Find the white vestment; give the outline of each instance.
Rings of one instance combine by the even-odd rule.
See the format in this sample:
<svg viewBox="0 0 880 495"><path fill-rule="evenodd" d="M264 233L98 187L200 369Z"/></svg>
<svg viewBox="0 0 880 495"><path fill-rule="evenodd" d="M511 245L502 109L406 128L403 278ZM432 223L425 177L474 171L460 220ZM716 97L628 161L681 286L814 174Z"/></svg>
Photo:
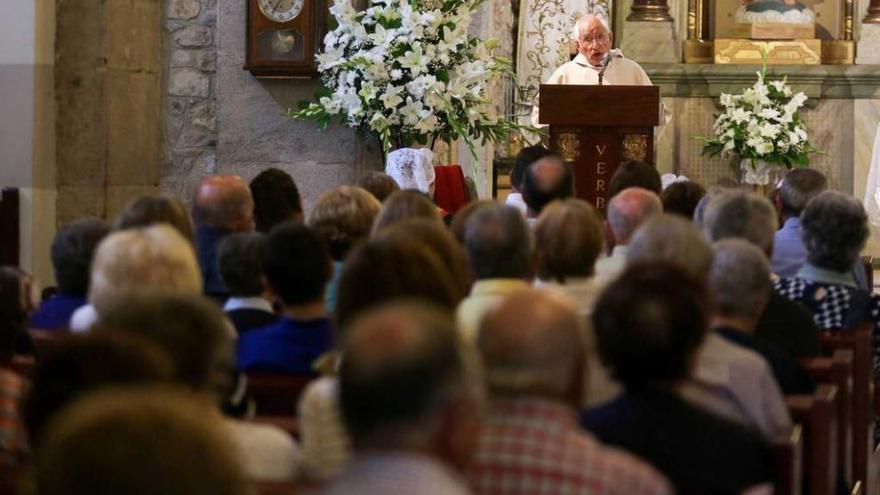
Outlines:
<svg viewBox="0 0 880 495"><path fill-rule="evenodd" d="M599 72L602 67L591 65L586 57L579 53L575 58L556 69L545 84L599 85ZM611 59L603 77L603 85L652 85L651 80L639 64L622 56L619 51L613 50ZM539 110L536 100L532 113L532 126L542 126L538 122Z"/></svg>
<svg viewBox="0 0 880 495"><path fill-rule="evenodd" d="M545 84L599 85L598 75L602 66L592 66L584 55L579 53L574 59L557 68ZM635 62L620 55L612 57L603 77L603 84L610 85L652 85L651 81L643 69Z"/></svg>

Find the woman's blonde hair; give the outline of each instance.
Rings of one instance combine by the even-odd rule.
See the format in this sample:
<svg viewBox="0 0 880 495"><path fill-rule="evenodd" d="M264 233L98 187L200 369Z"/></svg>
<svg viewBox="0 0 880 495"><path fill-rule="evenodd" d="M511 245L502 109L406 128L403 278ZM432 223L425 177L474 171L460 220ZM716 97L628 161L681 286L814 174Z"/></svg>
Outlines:
<svg viewBox="0 0 880 495"><path fill-rule="evenodd" d="M95 254L92 267L89 300L95 307L98 313L113 299L121 294L145 288L164 288L188 294L202 294L202 279L193 247L177 230L166 224L160 224L145 228L124 230L112 233L101 242Z"/></svg>
<svg viewBox="0 0 880 495"><path fill-rule="evenodd" d="M325 241L334 260L341 261L354 245L368 238L374 221L382 206L380 202L366 190L359 187L347 186L340 186L321 195L311 212L308 223Z"/></svg>

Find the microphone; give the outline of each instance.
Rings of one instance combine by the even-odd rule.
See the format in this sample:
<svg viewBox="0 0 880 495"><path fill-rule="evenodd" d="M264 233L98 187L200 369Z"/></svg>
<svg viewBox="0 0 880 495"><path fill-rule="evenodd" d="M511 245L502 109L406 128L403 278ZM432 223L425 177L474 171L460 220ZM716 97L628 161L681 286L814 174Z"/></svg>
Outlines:
<svg viewBox="0 0 880 495"><path fill-rule="evenodd" d="M604 74L613 59L613 55L610 49L603 58L602 63L602 67L598 73L599 85L603 85L603 80Z"/></svg>

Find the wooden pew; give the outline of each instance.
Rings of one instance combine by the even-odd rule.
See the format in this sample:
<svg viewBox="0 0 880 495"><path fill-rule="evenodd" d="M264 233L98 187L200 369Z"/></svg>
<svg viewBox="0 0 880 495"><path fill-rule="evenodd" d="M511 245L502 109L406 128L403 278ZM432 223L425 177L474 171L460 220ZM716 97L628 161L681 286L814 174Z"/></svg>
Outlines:
<svg viewBox="0 0 880 495"><path fill-rule="evenodd" d="M824 354L831 355L838 349L850 350L853 356L852 405L852 484L861 481L865 493L873 493L873 476L869 476L872 462L873 444L874 383L873 372L873 350L872 346L873 324L867 322L856 329L847 331L825 332L819 337Z"/></svg>
<svg viewBox="0 0 880 495"><path fill-rule="evenodd" d="M20 196L20 192L17 188L3 187L0 191L0 239L4 239L0 244L0 265L5 265L18 266L20 262L20 205L21 201Z"/></svg>
<svg viewBox="0 0 880 495"><path fill-rule="evenodd" d="M32 379L36 365L36 361L34 357L30 356L15 355L4 362L0 363L0 367L4 368L24 378Z"/></svg>
<svg viewBox="0 0 880 495"><path fill-rule="evenodd" d="M51 353L61 345L62 345L65 339L74 335L68 331L60 330L29 329L28 332L34 344L37 358L38 359L50 352Z"/></svg>
<svg viewBox="0 0 880 495"><path fill-rule="evenodd" d="M832 357L808 358L802 359L801 363L816 383L829 383L837 386L837 421L838 429L837 433L838 447L837 453L840 469L849 485L853 486L852 467L852 394L853 356L851 350L837 349Z"/></svg>
<svg viewBox="0 0 880 495"><path fill-rule="evenodd" d="M23 471L20 467L19 469L0 469L0 495L18 495L24 493L31 493L36 491L32 489L30 491L26 488L33 488L26 485L29 485Z"/></svg>
<svg viewBox="0 0 880 495"><path fill-rule="evenodd" d="M802 430L801 426L796 424L789 435L776 439L773 443L774 456L776 463L777 477L774 489L775 495L802 495L802 482L803 472L802 468L803 446Z"/></svg>
<svg viewBox="0 0 880 495"><path fill-rule="evenodd" d="M297 416L296 407L301 393L305 388L316 376L310 375L291 375L263 372L247 372L248 390L255 401L258 416Z"/></svg>
<svg viewBox="0 0 880 495"><path fill-rule="evenodd" d="M837 392L836 385L820 384L813 395L804 395L786 396L786 402L794 422L801 425L804 435L804 461L803 465L804 479L808 495L835 495L838 467L836 456L837 448L836 404Z"/></svg>
<svg viewBox="0 0 880 495"><path fill-rule="evenodd" d="M256 495L300 495L314 493L322 486L318 483L302 482L261 482L257 484Z"/></svg>

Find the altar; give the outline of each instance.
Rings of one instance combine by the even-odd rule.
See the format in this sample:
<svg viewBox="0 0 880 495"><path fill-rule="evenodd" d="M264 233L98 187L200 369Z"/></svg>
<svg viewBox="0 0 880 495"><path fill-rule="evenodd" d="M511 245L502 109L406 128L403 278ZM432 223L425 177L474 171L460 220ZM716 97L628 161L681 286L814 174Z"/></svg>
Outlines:
<svg viewBox="0 0 880 495"><path fill-rule="evenodd" d="M720 110L719 98L722 93L737 93L755 82L762 57L768 61L767 81L786 78L794 91L802 91L810 98L800 112L812 144L823 153L812 155L810 165L827 175L831 188L848 192L859 199L863 198L880 116L880 64L880 4L880 0L830 0L806 3L811 14L811 24L743 24L741 2L724 0L632 0L609 2L590 0L585 10L610 11L616 44L626 56L640 63L656 86L660 87L663 104L671 114L671 120L656 133L655 162L659 171L681 174L708 187L737 179L730 159L704 156L698 136L712 136L713 123ZM561 31L553 35L553 9L562 9L561 3L523 0L539 11L524 18L521 9L518 30L520 36L534 36L538 28L528 23L543 22L542 46L524 38L517 39L517 73L527 92L536 81L545 81L558 60L572 50ZM873 227L866 254L880 255L880 229ZM743 48L733 54L732 44Z"/></svg>

